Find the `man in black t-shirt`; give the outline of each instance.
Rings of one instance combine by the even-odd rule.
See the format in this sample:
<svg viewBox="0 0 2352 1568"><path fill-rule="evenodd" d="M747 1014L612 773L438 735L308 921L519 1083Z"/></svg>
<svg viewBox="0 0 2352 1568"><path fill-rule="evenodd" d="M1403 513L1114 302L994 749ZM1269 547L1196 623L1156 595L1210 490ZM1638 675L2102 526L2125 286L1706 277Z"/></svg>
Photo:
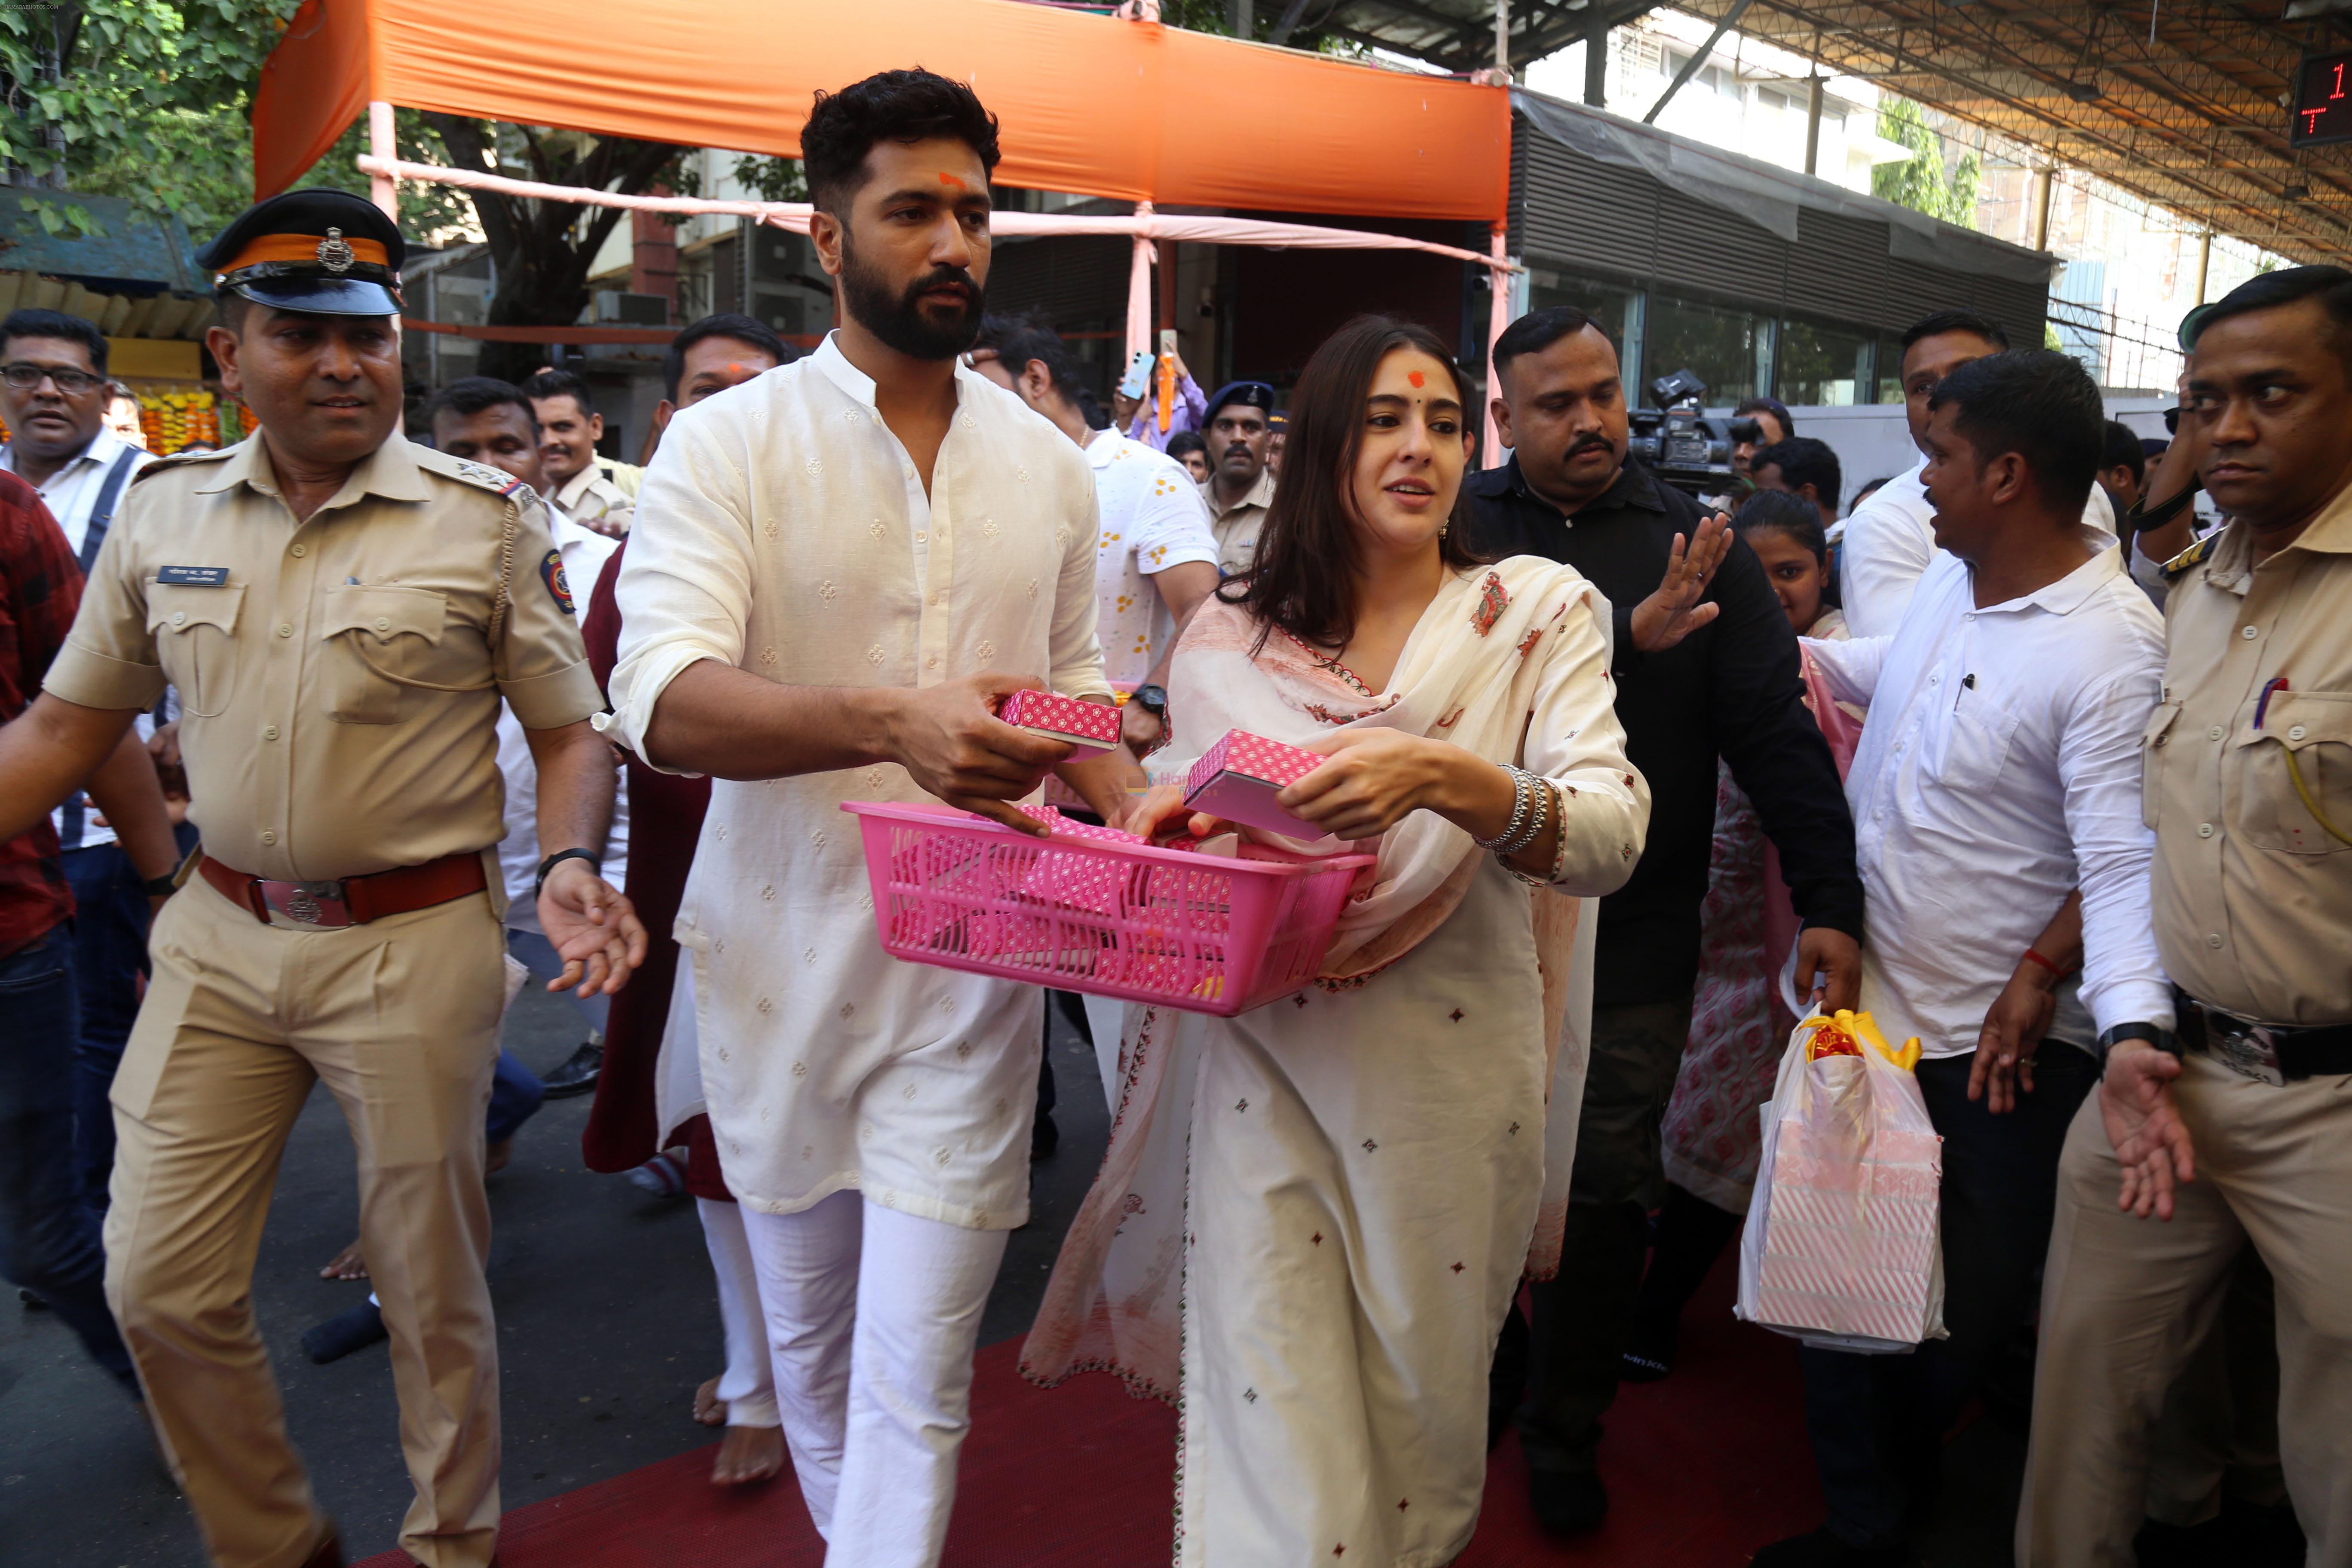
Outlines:
<svg viewBox="0 0 2352 1568"><path fill-rule="evenodd" d="M1665 1195L1659 1131L1688 1032L1713 837L1719 756L1756 807L1803 922L1797 963L1799 990L1818 985L1826 1009L1855 1005L1864 901L1844 790L1828 746L1806 707L1795 637L1756 555L1723 522L1628 456L1629 423L1615 348L1584 311L1555 307L1523 316L1496 341L1495 417L1511 460L1472 478L1476 546L1492 555L1537 554L1576 566L1612 604L1617 713L1654 802L1646 847L1627 886L1601 902L1592 1037L1561 1265L1557 1279L1538 1288L1529 1399L1519 1419L1535 1509L1548 1530L1569 1534L1598 1525L1608 1503L1595 1468L1601 1416L1612 1402L1646 1249L1646 1215ZM1497 1377L1497 1400L1516 1401L1515 1376Z"/></svg>

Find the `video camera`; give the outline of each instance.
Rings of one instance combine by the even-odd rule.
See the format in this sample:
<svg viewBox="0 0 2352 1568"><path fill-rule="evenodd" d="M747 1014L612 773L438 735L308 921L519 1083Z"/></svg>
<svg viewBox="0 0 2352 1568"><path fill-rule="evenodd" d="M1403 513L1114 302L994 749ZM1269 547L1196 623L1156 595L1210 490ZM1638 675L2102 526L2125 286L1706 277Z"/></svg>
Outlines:
<svg viewBox="0 0 2352 1568"><path fill-rule="evenodd" d="M1643 460L1661 479L1703 500L1723 495L1734 483L1731 452L1736 445L1760 440L1761 426L1753 417L1715 421L1701 415L1707 386L1686 367L1649 384L1655 406L1630 412L1630 452Z"/></svg>

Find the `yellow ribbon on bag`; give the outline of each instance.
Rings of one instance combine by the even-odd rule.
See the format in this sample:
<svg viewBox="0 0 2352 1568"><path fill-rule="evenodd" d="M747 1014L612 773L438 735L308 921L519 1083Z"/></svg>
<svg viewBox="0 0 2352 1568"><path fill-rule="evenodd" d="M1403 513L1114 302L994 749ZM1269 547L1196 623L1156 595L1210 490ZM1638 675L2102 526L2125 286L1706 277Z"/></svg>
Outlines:
<svg viewBox="0 0 2352 1568"><path fill-rule="evenodd" d="M1833 1055L1861 1055L1861 1047L1867 1045L1891 1064L1906 1071L1913 1071L1922 1053L1919 1038L1911 1037L1899 1052L1889 1046L1868 1012L1857 1013L1841 1009L1832 1017L1816 1016L1806 1021L1814 1027L1807 1047L1808 1062Z"/></svg>

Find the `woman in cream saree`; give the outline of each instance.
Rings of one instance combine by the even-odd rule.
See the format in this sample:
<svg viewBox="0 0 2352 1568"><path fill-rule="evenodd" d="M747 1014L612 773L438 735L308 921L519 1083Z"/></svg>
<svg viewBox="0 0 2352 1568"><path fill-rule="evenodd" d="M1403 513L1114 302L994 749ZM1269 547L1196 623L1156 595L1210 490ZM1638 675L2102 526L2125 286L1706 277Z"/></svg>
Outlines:
<svg viewBox="0 0 2352 1568"><path fill-rule="evenodd" d="M1163 1398L1181 1390L1176 1561L1221 1568L1321 1561L1417 1568L1451 1562L1470 1540L1484 1484L1487 1366L1505 1309L1525 1271L1556 1263L1589 1016L1591 900L1622 885L1641 849L1649 804L1612 710L1605 603L1572 569L1531 558L1476 563L1450 531L1468 447L1457 380L1438 342L1420 329L1372 317L1351 324L1317 352L1296 392L1285 479L1261 542L1260 571L1197 612L1172 661L1170 750L1152 759L1155 778L1171 778L1233 728L1330 754L1281 801L1335 836L1286 847L1311 854L1379 849L1370 885L1348 907L1316 985L1231 1020L1142 1006L1128 1008L1111 1150L1062 1254L1023 1366L1041 1382L1098 1367ZM1160 788L1127 822L1137 832L1182 822L1181 805Z"/></svg>

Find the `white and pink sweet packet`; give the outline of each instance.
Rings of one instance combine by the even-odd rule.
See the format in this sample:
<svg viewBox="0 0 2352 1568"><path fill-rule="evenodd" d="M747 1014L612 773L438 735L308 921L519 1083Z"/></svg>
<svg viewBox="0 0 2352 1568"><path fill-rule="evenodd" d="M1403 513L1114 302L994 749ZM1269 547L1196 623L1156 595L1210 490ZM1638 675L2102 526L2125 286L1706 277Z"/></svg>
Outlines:
<svg viewBox="0 0 2352 1568"><path fill-rule="evenodd" d="M1274 800L1278 792L1325 762L1325 756L1236 729L1220 739L1197 761L1187 776L1184 805L1190 809L1290 837L1311 840L1327 837L1325 829L1280 807Z"/></svg>
<svg viewBox="0 0 2352 1568"><path fill-rule="evenodd" d="M1119 709L1043 690L1024 689L1006 696L1000 713L1003 721L1046 739L1070 743L1074 758L1099 755L1120 744L1121 722Z"/></svg>

